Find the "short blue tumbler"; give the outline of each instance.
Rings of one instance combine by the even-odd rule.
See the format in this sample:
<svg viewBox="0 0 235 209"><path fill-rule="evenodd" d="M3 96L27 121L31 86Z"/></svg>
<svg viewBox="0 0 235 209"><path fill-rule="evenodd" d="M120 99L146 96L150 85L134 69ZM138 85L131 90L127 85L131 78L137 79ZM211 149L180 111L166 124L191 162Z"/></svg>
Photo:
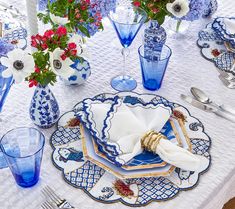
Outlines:
<svg viewBox="0 0 235 209"><path fill-rule="evenodd" d="M45 141L45 137L41 132L34 128L26 128L17 128L10 131L5 134L2 138L0 142L0 146L5 158L17 184L22 187L30 187L34 185L38 182L39 178L41 162L42 158Z"/></svg>
<svg viewBox="0 0 235 209"><path fill-rule="evenodd" d="M158 60L153 60L145 56L144 47L145 46L140 46L138 50L139 54L140 61L142 74L142 79L143 85L146 89L154 91L155 90L157 90L161 88L162 83L168 63L172 53L171 49L168 46L164 45L163 46L161 53Z"/></svg>

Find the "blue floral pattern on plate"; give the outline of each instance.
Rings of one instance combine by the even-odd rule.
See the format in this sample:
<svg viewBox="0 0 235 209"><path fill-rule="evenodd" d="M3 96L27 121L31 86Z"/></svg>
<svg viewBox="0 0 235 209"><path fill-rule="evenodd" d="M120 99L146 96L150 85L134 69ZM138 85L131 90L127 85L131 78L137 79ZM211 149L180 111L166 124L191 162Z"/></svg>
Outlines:
<svg viewBox="0 0 235 209"><path fill-rule="evenodd" d="M53 163L56 167L62 171L63 177L67 183L76 188L81 189L93 199L105 203L110 203L121 202L126 205L134 207L144 206L154 201L164 201L169 200L176 196L182 190L186 190L193 189L198 183L200 175L207 171L210 165L211 159L209 152L209 150L211 143L210 137L204 132L204 127L200 121L194 117L192 117L186 108L178 104L172 103L174 109L181 111L187 117L187 121L185 127L190 137L192 148L192 152L195 154L201 155L208 159L208 163L203 171L199 173L195 172L186 171L177 168L170 176L164 177L160 177L138 178L122 180L116 178L116 177L105 170L94 164L85 158L81 158L85 161L78 161L70 160L66 161L60 160L59 149L64 148L75 150L78 152L82 152L81 134L79 126L72 127L68 125L68 121L75 117L75 112L71 111L63 115L58 122L57 130L53 134L50 140L51 145L53 149L52 157ZM117 184L122 184L131 191L128 196L117 188ZM142 98L151 97L153 101L156 96L157 100L161 97L154 95L141 95ZM96 97L100 99L106 97L104 93ZM119 95L124 95L128 93L120 93ZM75 105L75 109L79 107L79 105ZM195 124L199 124L196 129Z"/></svg>
<svg viewBox="0 0 235 209"><path fill-rule="evenodd" d="M201 49L201 53L203 57L214 63L218 70L227 72L232 74L235 75L235 71L234 70L232 71L231 69L234 62L235 57L235 53L232 52L227 50L226 45L225 47L224 42L220 37L212 28L212 27L211 23L207 25L207 27L199 32L199 38L197 42L198 45Z"/></svg>

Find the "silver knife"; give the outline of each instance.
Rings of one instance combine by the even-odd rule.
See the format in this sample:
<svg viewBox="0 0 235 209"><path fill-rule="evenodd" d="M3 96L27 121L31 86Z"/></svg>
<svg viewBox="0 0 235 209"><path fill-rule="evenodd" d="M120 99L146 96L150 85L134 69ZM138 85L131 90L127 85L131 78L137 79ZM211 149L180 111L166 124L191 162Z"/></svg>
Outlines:
<svg viewBox="0 0 235 209"><path fill-rule="evenodd" d="M181 98L188 103L195 107L207 112L210 112L215 114L230 121L235 123L235 116L233 116L222 111L212 105L208 104L204 104L198 101L197 100L185 95L181 94Z"/></svg>

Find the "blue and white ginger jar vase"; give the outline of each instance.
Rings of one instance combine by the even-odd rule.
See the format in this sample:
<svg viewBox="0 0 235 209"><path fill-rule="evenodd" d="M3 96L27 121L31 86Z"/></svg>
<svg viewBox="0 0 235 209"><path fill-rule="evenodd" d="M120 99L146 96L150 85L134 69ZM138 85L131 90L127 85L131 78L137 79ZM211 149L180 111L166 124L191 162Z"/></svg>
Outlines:
<svg viewBox="0 0 235 209"><path fill-rule="evenodd" d="M49 128L53 126L57 121L59 118L60 112L58 104L56 99L48 86L43 87L45 86L38 85L35 90L31 103L29 111L31 120L35 123L34 124L41 128Z"/></svg>
<svg viewBox="0 0 235 209"><path fill-rule="evenodd" d="M74 63L70 66L74 69L74 73L67 79L63 79L64 83L67 85L80 85L86 82L86 81L89 77L91 74L91 69L90 65L88 61L84 59L85 60L81 61L78 59L74 61Z"/></svg>
<svg viewBox="0 0 235 209"><path fill-rule="evenodd" d="M144 47L145 57L146 57L152 60L158 60L160 56L162 49L162 48L165 43L167 38L167 34L165 30L162 26L159 25L157 20L151 20L149 21L149 25L144 31Z"/></svg>

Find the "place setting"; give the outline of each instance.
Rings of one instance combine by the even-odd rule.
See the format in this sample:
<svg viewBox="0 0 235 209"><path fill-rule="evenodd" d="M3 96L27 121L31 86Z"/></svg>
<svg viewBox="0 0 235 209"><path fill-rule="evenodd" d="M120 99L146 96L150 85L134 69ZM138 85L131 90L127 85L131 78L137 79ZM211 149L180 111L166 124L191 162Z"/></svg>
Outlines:
<svg viewBox="0 0 235 209"><path fill-rule="evenodd" d="M99 207L98 203L104 207L128 207L165 208L169 204L169 209L179 200L183 204L182 197L186 199L200 190L210 180L213 163L217 164L218 155L214 155L218 144L214 147L213 130L211 124L223 121L230 125L235 123L235 109L226 102L221 103L202 86L188 86L180 91L173 91L177 86L172 87L172 93L167 89L162 87L164 83L173 80L176 67L172 65L172 59L183 59L171 45L171 41L182 41L187 35L187 28L181 28L188 24L208 18L214 17L219 7L217 0L201 0L199 5L191 0L158 1L130 0L114 1L102 0L56 0L50 1L38 0L33 2L26 0L27 15L11 5L0 3L0 24L1 28L0 47L0 126L9 131L0 131L0 171L11 173L15 181L17 191L36 198L28 208L56 209L83 208L81 202L84 197L88 207ZM199 34L199 39L190 44L198 43L202 56L215 64L221 81L229 89L235 88L235 22L233 17L215 17ZM110 48L116 50L110 37L114 37L120 42L123 64L119 61L120 53L113 56L111 62L123 71L119 75L112 69L107 69L107 75L100 73L98 63L110 56L98 58L101 60L91 59L89 49L97 58L102 50L103 43L110 42ZM12 94L22 97L24 88L32 88L31 95L27 95L28 100L27 113L13 114L16 122L11 128L5 116L9 113L9 101L13 100ZM128 61L129 56L138 70L138 77L130 73ZM96 35L106 29L104 22L112 24L113 30L107 31L101 36ZM104 76L109 76L110 83L101 85ZM208 120L198 116L204 111ZM101 80L99 85L94 81L97 77ZM197 203L197 196L189 200ZM26 201L22 201L22 207L27 207ZM214 121L209 118L212 114L216 116ZM21 125L17 121L17 117L21 117ZM134 44L139 47L129 48ZM130 57L135 53L136 59ZM8 208L7 201L3 207ZM6 16L1 11L7 11Z"/></svg>
<svg viewBox="0 0 235 209"><path fill-rule="evenodd" d="M232 17L217 17L210 23L206 27L206 28L199 32L199 38L197 42L198 45L201 49L201 53L203 57L214 63L219 73L219 78L225 86L231 89L235 88L234 82L235 70L235 41L234 37L235 25L235 19Z"/></svg>

